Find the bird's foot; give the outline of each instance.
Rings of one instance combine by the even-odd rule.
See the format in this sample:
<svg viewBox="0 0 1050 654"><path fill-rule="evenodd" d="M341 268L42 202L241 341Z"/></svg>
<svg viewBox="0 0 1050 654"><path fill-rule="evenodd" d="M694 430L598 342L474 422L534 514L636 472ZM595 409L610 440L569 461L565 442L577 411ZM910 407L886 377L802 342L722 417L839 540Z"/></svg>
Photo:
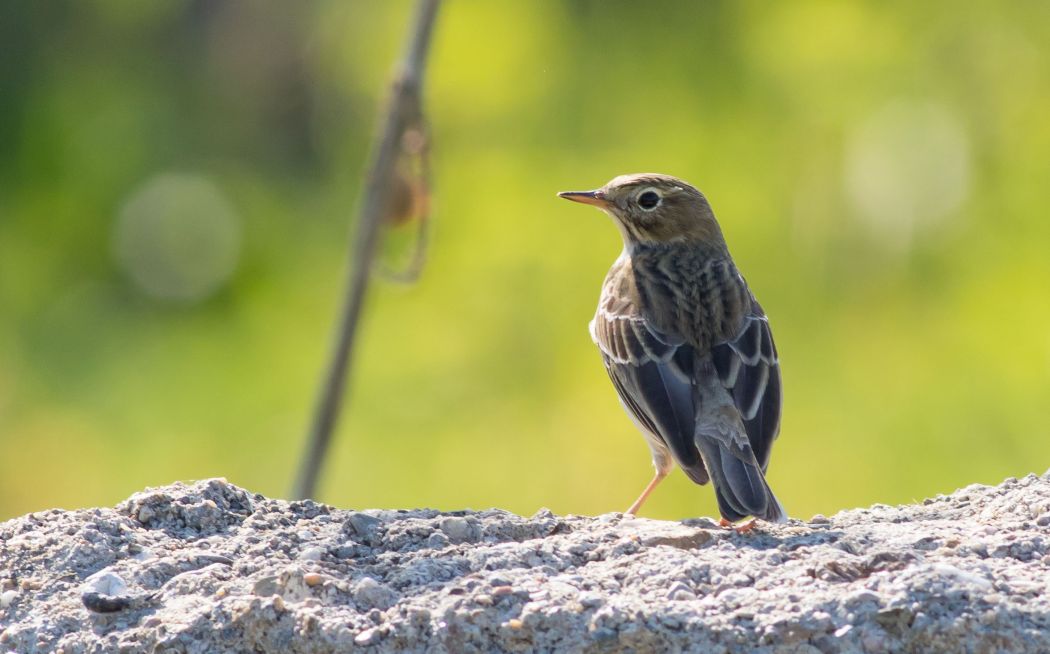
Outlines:
<svg viewBox="0 0 1050 654"><path fill-rule="evenodd" d="M724 518L719 521L719 526L726 528L731 528L739 534L745 534L750 532L756 528L757 524L757 519L753 519L741 525L736 526L731 522Z"/></svg>

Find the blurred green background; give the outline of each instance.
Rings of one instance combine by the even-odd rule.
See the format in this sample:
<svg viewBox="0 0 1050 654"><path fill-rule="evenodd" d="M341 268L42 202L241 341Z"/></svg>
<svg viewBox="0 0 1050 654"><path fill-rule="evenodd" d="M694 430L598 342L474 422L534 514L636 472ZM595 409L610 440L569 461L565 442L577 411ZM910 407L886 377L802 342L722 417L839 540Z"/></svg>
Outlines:
<svg viewBox="0 0 1050 654"><path fill-rule="evenodd" d="M621 410L587 332L604 273L620 249L617 232L601 213L556 199L555 191L595 187L621 172L658 171L685 177L707 192L742 270L771 316L784 367L786 408L769 478L791 514L802 517L875 502L896 503L1050 467L1050 165L1050 4L1035 2L590 2L450 0L439 15L426 92L434 142L433 239L425 275L417 286L376 285L369 301L348 405L319 498L343 507L502 507L528 515L544 505L558 512L597 513L625 509L652 474L645 444ZM146 486L214 475L277 497L290 486L332 332L360 175L386 81L412 12L410 2L22 2L0 3L0 519L43 508L109 505ZM713 493L675 473L647 504L645 515L666 518L716 514Z"/></svg>

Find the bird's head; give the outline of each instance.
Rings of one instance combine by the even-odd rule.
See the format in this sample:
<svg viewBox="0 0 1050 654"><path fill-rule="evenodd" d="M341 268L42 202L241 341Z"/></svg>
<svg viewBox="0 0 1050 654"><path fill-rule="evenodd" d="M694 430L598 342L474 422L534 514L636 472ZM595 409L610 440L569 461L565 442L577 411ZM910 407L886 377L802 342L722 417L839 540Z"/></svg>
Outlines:
<svg viewBox="0 0 1050 654"><path fill-rule="evenodd" d="M618 176L596 190L558 193L559 197L596 206L612 217L620 230L626 246L631 247L638 244L671 243L703 244L719 248L725 248L724 239L708 202L704 195L693 186L677 178L668 175L644 173Z"/></svg>

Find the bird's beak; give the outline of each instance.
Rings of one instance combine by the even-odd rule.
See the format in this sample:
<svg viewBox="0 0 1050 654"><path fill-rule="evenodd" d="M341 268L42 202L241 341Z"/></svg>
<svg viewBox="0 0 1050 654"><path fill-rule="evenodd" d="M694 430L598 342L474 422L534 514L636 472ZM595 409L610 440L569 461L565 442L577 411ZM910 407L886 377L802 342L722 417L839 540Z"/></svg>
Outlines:
<svg viewBox="0 0 1050 654"><path fill-rule="evenodd" d="M592 191L564 192L557 193L559 197L576 202L592 205L601 208L609 207L609 203L604 193L600 190Z"/></svg>

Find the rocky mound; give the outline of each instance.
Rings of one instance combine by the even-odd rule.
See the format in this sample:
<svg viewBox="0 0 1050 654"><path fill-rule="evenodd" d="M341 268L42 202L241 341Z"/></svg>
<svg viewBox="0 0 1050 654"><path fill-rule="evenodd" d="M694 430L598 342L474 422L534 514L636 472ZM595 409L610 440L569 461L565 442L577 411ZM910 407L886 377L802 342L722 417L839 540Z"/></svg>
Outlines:
<svg viewBox="0 0 1050 654"><path fill-rule="evenodd" d="M388 652L596 651L811 652L1050 652L1050 474L1009 480L996 487L976 485L916 505L871 507L737 534L706 519L667 522L609 514L596 517L558 516L544 510L528 518L501 511L347 511L312 502L288 502L255 495L219 479L146 490L111 509L38 512L0 524L0 651L31 652Z"/></svg>

